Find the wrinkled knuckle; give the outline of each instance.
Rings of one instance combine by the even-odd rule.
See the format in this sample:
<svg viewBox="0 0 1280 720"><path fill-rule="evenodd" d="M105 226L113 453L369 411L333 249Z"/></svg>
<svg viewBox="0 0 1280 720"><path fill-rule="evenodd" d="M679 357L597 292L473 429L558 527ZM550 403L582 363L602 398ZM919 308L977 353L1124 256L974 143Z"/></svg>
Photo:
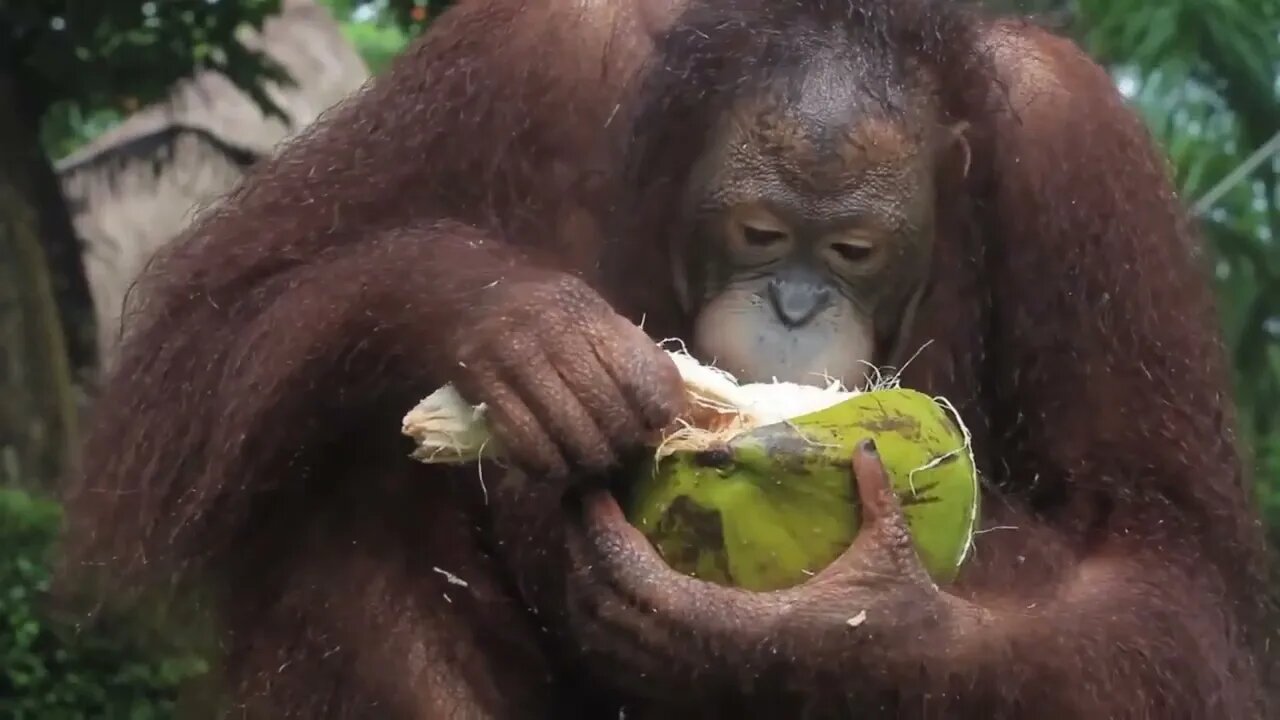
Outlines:
<svg viewBox="0 0 1280 720"><path fill-rule="evenodd" d="M615 460L615 456L612 450L607 444L599 443L594 443L584 448L581 454L581 463L584 470L590 473L601 473L612 467Z"/></svg>
<svg viewBox="0 0 1280 720"><path fill-rule="evenodd" d="M599 430L587 418L582 418L572 426L565 429L564 444L571 449L575 461L581 469L590 471L602 469L609 461L610 451Z"/></svg>
<svg viewBox="0 0 1280 720"><path fill-rule="evenodd" d="M531 358L532 354L538 352L538 348L533 339L523 332L513 331L504 334L491 337L485 353L504 367L508 367L514 363L526 362Z"/></svg>
<svg viewBox="0 0 1280 720"><path fill-rule="evenodd" d="M644 418L645 427L650 430L660 430L670 425L678 417L678 413L673 407L661 402L655 402L649 404L645 407Z"/></svg>
<svg viewBox="0 0 1280 720"><path fill-rule="evenodd" d="M673 392L679 391L683 389L683 378L675 362L664 353L660 353L656 360L657 367L656 371L661 383L668 387Z"/></svg>
<svg viewBox="0 0 1280 720"><path fill-rule="evenodd" d="M518 358L533 350L530 342L518 323L512 323L508 316L494 314L486 317L477 322L462 322L455 334L453 355L460 368L464 370L471 366L488 361L501 365L510 358Z"/></svg>
<svg viewBox="0 0 1280 720"><path fill-rule="evenodd" d="M589 351L584 353L578 343L572 342L562 342L557 338L545 338L544 342L549 345L548 354L555 370L562 376L576 384L584 384L588 382L599 382L599 378L603 371L597 367L598 363L590 355ZM590 397L581 397L582 402L586 404L590 402ZM587 393L579 392L580 396Z"/></svg>
<svg viewBox="0 0 1280 720"><path fill-rule="evenodd" d="M544 322L555 314L558 305L554 294L546 292L543 284L521 283L512 283L494 287L478 304L464 324L463 333L480 335L499 340L515 332L526 330L533 324Z"/></svg>
<svg viewBox="0 0 1280 720"><path fill-rule="evenodd" d="M658 384L659 401L666 413L672 417L668 419L673 419L675 415L683 411L687 402L687 394L681 378L677 373L671 381L665 381Z"/></svg>
<svg viewBox="0 0 1280 720"><path fill-rule="evenodd" d="M626 342L619 336L615 335L601 341L602 350L610 352L613 368L625 378L636 384L649 383L653 380L653 374L647 354L647 349L642 345Z"/></svg>
<svg viewBox="0 0 1280 720"><path fill-rule="evenodd" d="M625 448L635 444L641 440L644 432L644 422L632 412L620 410L608 416L606 431L609 437L616 447Z"/></svg>
<svg viewBox="0 0 1280 720"><path fill-rule="evenodd" d="M493 424L494 432L514 462L530 475L542 475L551 474L557 464L563 463L550 446L539 438L541 430L528 420L511 419L508 415L495 419Z"/></svg>
<svg viewBox="0 0 1280 720"><path fill-rule="evenodd" d="M892 529L892 536L896 547L906 552L914 553L915 541L910 528L907 523L905 517L900 510L895 508L891 515L893 531Z"/></svg>
<svg viewBox="0 0 1280 720"><path fill-rule="evenodd" d="M552 299L555 306L563 309L567 315L579 317L595 315L600 304L600 300L597 294L587 282L573 275L565 274L552 281L549 288Z"/></svg>
<svg viewBox="0 0 1280 720"><path fill-rule="evenodd" d="M504 443L517 450L529 443L535 424L523 412L515 412L514 403L508 393L492 393L496 398L489 410L490 421L494 432L502 438Z"/></svg>
<svg viewBox="0 0 1280 720"><path fill-rule="evenodd" d="M550 443L538 439L527 443L524 454L532 470L545 477L560 478L567 474L568 470L566 462L554 446Z"/></svg>
<svg viewBox="0 0 1280 720"><path fill-rule="evenodd" d="M546 479L559 480L563 479L569 475L570 469L568 464L560 454L551 447L540 446L531 454L532 470Z"/></svg>
<svg viewBox="0 0 1280 720"><path fill-rule="evenodd" d="M664 426L674 421L684 409L685 399L680 387L673 388L665 383L655 383L650 385L651 391L651 396L646 403L647 419L650 425L659 427Z"/></svg>
<svg viewBox="0 0 1280 720"><path fill-rule="evenodd" d="M681 376L675 363L665 351L646 334L641 333L635 342L636 361L643 364L648 374L661 384L676 385L681 382Z"/></svg>

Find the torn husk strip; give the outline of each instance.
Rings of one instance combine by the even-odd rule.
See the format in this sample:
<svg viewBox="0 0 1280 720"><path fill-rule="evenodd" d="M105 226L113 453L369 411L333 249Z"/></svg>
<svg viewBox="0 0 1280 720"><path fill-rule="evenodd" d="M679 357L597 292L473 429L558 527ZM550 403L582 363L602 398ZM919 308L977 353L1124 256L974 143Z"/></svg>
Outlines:
<svg viewBox="0 0 1280 720"><path fill-rule="evenodd" d="M687 411L670 426L655 436L652 444L658 459L680 452L699 451L727 441L742 432L822 410L860 394L846 389L838 382L832 381L822 387L785 383L765 383L739 384L733 376L719 369L702 364L686 352L668 351L684 381L689 400ZM485 420L485 406L467 403L451 385L446 385L425 398L404 417L402 431L417 443L412 457L426 463L459 464L502 455L501 446L490 436Z"/></svg>

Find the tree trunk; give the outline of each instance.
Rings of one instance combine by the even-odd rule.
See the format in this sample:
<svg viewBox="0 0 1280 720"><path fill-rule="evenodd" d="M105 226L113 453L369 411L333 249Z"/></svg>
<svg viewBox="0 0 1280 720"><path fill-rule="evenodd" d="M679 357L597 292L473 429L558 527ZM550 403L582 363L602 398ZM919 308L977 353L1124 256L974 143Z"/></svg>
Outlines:
<svg viewBox="0 0 1280 720"><path fill-rule="evenodd" d="M21 71L15 72L11 64L0 68L0 102L5 103L5 117L0 120L0 130L10 133L6 161L14 163L14 170L34 211L41 245L45 253L51 287L62 323L66 347L74 375L79 382L91 382L98 365L95 307L84 265L84 247L75 230L59 179L40 143L40 121L43 114L43 101L24 89Z"/></svg>
<svg viewBox="0 0 1280 720"><path fill-rule="evenodd" d="M67 340L42 235L46 231L37 176L30 175L33 156L53 177L29 123L21 116L13 76L0 69L0 485L19 485L35 489L52 489L65 470L75 439L77 404Z"/></svg>

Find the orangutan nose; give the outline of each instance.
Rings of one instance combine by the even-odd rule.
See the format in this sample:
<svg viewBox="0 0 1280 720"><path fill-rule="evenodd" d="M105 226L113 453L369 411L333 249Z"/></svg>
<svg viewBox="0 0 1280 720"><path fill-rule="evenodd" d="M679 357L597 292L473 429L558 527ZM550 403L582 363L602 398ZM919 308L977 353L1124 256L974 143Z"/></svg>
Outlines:
<svg viewBox="0 0 1280 720"><path fill-rule="evenodd" d="M775 278L768 285L769 298L773 308L779 319L789 328L801 327L809 322L823 310L831 304L831 295L830 288L819 286L812 282L803 280L791 280Z"/></svg>

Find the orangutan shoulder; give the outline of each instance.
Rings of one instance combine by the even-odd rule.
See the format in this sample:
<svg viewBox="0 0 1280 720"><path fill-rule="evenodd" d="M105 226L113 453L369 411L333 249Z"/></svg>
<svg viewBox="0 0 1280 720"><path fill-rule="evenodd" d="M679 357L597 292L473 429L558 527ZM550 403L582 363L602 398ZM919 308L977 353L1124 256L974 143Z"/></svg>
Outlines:
<svg viewBox="0 0 1280 720"><path fill-rule="evenodd" d="M1002 20L987 25L981 33L980 50L992 65L1006 101L1004 106L1024 123L1040 127L1069 123L1071 118L1120 102L1119 92L1107 72L1073 41L1024 20Z"/></svg>

